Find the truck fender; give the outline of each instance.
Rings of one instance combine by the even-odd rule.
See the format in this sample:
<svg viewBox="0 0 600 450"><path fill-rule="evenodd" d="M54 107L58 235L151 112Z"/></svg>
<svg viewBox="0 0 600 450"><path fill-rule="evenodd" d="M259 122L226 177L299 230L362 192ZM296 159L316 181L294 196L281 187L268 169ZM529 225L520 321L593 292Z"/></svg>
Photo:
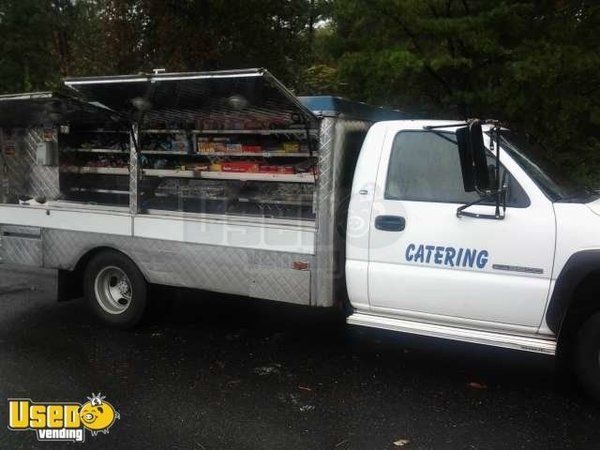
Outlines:
<svg viewBox="0 0 600 450"><path fill-rule="evenodd" d="M57 280L57 299L59 302L71 300L79 298L84 295L83 288L83 276L85 268L90 259L100 252L108 250L123 254L134 262L139 267L136 261L129 255L118 249L111 246L104 245L86 249L75 260L76 262L68 269L59 269Z"/></svg>
<svg viewBox="0 0 600 450"><path fill-rule="evenodd" d="M573 254L565 264L557 279L546 314L546 322L549 328L557 335L560 331L568 310L574 299L574 292L582 281L593 272L600 270L600 250L587 250ZM600 306L600 297L599 299L599 308Z"/></svg>

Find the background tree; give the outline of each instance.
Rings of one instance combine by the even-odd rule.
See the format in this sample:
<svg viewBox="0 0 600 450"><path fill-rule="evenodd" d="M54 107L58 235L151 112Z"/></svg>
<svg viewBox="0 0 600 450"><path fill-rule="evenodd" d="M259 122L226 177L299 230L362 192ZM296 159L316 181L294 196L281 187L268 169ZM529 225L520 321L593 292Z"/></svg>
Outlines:
<svg viewBox="0 0 600 450"><path fill-rule="evenodd" d="M336 69L343 93L354 98L400 108L412 116L463 117L497 117L531 134L546 148L549 155L586 180L600 180L600 148L598 143L600 92L600 79L598 75L600 39L600 4L584 1L551 1L441 0L335 0L330 47L337 57Z"/></svg>
<svg viewBox="0 0 600 450"><path fill-rule="evenodd" d="M0 64L0 82L2 91L10 92L44 88L52 84L58 76L58 63L52 53L53 44L51 40L52 29L51 10L49 3L36 0L0 0Z"/></svg>

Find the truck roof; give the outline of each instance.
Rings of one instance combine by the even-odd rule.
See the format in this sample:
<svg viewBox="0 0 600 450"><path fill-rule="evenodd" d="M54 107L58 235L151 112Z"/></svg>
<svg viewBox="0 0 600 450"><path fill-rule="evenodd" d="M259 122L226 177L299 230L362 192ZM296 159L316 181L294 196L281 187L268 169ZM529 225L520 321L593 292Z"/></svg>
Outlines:
<svg viewBox="0 0 600 450"><path fill-rule="evenodd" d="M400 126L405 129L421 130L428 126L438 127L437 130L442 132L444 131L455 132L457 128L465 126L465 121L457 119L439 120L424 120L420 119L418 120L384 120L379 122L379 125L384 127L389 125ZM493 127L488 124L483 124L482 127L483 131L488 131Z"/></svg>
<svg viewBox="0 0 600 450"><path fill-rule="evenodd" d="M314 114L318 116L331 117L340 117L377 122L378 121L406 119L406 114L400 111L381 107L376 107L362 102L352 101L342 97L326 95L318 96L302 96L298 97L301 103Z"/></svg>

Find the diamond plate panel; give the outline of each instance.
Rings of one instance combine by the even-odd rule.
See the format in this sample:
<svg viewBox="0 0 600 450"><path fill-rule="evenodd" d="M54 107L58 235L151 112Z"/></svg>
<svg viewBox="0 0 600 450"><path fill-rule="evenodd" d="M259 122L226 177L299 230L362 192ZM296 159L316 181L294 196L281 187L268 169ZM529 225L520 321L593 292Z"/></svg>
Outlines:
<svg viewBox="0 0 600 450"><path fill-rule="evenodd" d="M43 230L45 266L51 268L72 269L83 255L93 249L100 247L112 248L127 254L138 266L149 282L174 286L201 289L212 291L310 305L310 272L291 269L295 261L307 262L312 268L313 258L298 254L185 243L90 233L55 230Z"/></svg>
<svg viewBox="0 0 600 450"><path fill-rule="evenodd" d="M0 258L3 263L7 263L21 265L36 267L42 267L42 243L40 238L33 238L17 237L3 236L1 240L0 251Z"/></svg>
<svg viewBox="0 0 600 450"><path fill-rule="evenodd" d="M21 235L21 237L26 237L41 238L41 228L37 227L33 227L16 225L3 225L1 228L2 235Z"/></svg>
<svg viewBox="0 0 600 450"><path fill-rule="evenodd" d="M305 289L305 286L310 286L310 272L290 269L284 270L276 270L273 268L257 268L250 271L251 278L250 291L250 296L276 300L284 299L285 302L299 304L309 304L310 300L309 290Z"/></svg>
<svg viewBox="0 0 600 450"><path fill-rule="evenodd" d="M325 117L321 120L319 158L319 178L317 198L318 199L317 234L316 242L317 248L317 267L313 281L313 303L319 306L331 306L335 300L336 283L343 281L343 271L344 243L336 230L343 228L340 222L345 221L346 201L351 184L354 167L352 163L358 154L362 140L356 137L365 134L371 126L371 122L331 117Z"/></svg>
<svg viewBox="0 0 600 450"><path fill-rule="evenodd" d="M3 154L8 182L8 197L14 200L19 196L44 197L50 200L54 200L60 197L59 178L59 168L55 166L39 166L36 162L36 147L38 143L43 141L43 129L39 128L16 129L10 134L4 133L4 142L10 140L16 142L16 152L12 154Z"/></svg>
<svg viewBox="0 0 600 450"><path fill-rule="evenodd" d="M139 211L139 190L138 190L140 178L139 161L138 149L137 147L139 143L139 130L138 125L134 124L130 133L130 156L129 160L130 164L130 173L129 180L130 186L129 190L130 194L130 210L131 214L137 214Z"/></svg>

